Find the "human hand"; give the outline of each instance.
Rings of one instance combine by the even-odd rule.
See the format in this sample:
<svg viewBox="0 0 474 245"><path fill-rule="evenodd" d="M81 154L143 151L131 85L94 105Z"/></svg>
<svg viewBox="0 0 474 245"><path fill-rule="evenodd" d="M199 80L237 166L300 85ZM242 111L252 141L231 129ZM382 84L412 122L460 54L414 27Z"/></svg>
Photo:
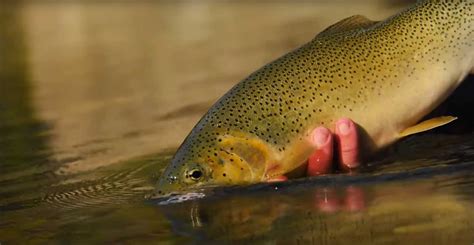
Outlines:
<svg viewBox="0 0 474 245"><path fill-rule="evenodd" d="M349 172L360 166L359 157L359 147L357 129L355 124L351 119L343 118L336 122L335 126L334 133L324 127L319 127L314 129L310 136L311 143L315 146L316 150L309 156L306 172L306 176L316 176L330 173L335 169L345 172ZM365 200L363 191L357 187L349 186L343 196L339 196L335 190L326 188L321 189L315 192L315 207L324 212L332 212L342 210L355 211L359 211L363 209L365 205ZM271 182L287 180L286 176L278 176L269 181Z"/></svg>
<svg viewBox="0 0 474 245"><path fill-rule="evenodd" d="M360 166L359 157L359 149L357 129L355 123L345 117L336 122L335 127L334 134L328 129L324 127L319 127L313 130L310 136L311 138L311 142L315 147L316 149L308 159L307 172L307 176L314 176L331 173L333 169L337 168L342 171L348 172ZM338 159L334 162L332 159Z"/></svg>

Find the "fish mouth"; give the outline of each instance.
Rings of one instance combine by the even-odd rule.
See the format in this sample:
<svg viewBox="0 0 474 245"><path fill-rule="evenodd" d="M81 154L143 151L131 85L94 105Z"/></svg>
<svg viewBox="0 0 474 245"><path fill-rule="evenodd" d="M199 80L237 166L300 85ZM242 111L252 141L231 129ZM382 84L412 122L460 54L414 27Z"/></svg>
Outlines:
<svg viewBox="0 0 474 245"><path fill-rule="evenodd" d="M175 183L166 182L164 183L159 183L156 187L155 191L148 196L147 199L153 202L157 202L160 204L178 203L203 197L207 195L209 191L209 187L213 187L213 185L207 186L198 185L185 188Z"/></svg>
<svg viewBox="0 0 474 245"><path fill-rule="evenodd" d="M196 193L203 192L198 188L188 188L190 189L183 188L175 183L166 182L164 183L159 183L156 188L154 192L149 197L149 199L156 200L160 200L171 199L176 198L182 196L191 195L193 195L189 193Z"/></svg>
<svg viewBox="0 0 474 245"><path fill-rule="evenodd" d="M159 205L164 205L180 203L203 198L207 195L203 192L194 192L180 193L172 192L174 193L160 194L156 193L152 194L149 198L150 201L155 202Z"/></svg>
<svg viewBox="0 0 474 245"><path fill-rule="evenodd" d="M148 199L153 200L161 199L166 198L170 198L170 197L179 195L181 194L177 192L163 193L159 191L160 192L156 192L148 196Z"/></svg>
<svg viewBox="0 0 474 245"><path fill-rule="evenodd" d="M150 196L149 199L155 199L172 198L170 197L181 195L186 193L184 192L178 188L172 188L172 186L160 186L160 184Z"/></svg>
<svg viewBox="0 0 474 245"><path fill-rule="evenodd" d="M152 200L157 200L170 198L181 195L185 194L186 193L173 192L169 192L165 193L160 191L155 191L155 192L147 197L147 199Z"/></svg>

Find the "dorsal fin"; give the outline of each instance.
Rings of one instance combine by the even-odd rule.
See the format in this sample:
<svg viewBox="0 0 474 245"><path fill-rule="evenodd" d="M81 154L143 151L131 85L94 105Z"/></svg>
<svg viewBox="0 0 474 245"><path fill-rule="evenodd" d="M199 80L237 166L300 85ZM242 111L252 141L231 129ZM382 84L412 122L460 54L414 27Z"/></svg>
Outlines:
<svg viewBox="0 0 474 245"><path fill-rule="evenodd" d="M341 33L347 31L364 28L367 28L379 22L380 21L374 21L370 20L364 16L360 15L356 15L349 17L342 20L330 26L324 30L320 33L317 35L323 35Z"/></svg>

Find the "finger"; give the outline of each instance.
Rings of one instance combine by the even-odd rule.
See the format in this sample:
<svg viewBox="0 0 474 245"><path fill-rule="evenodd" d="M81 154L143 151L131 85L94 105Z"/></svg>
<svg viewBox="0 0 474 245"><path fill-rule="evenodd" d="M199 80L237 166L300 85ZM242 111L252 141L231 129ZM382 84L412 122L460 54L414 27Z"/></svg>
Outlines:
<svg viewBox="0 0 474 245"><path fill-rule="evenodd" d="M271 183L272 182L281 182L286 181L289 179L285 176L284 175L280 176L272 177L272 178L267 180L267 182Z"/></svg>
<svg viewBox="0 0 474 245"><path fill-rule="evenodd" d="M359 148L357 130L356 126L350 119L344 118L337 121L335 130L337 143L337 152L339 159L339 164L340 168L347 171L356 168L360 165L359 160Z"/></svg>
<svg viewBox="0 0 474 245"><path fill-rule="evenodd" d="M354 186L348 186L346 190L346 196L344 201L345 205L345 209L352 212L360 211L364 209L365 207L365 197L364 193L362 189Z"/></svg>
<svg viewBox="0 0 474 245"><path fill-rule="evenodd" d="M311 142L315 147L317 149L310 156L308 160L307 171L307 176L314 176L328 173L332 170L333 150L333 138L331 132L327 128L319 127L312 131L310 136Z"/></svg>

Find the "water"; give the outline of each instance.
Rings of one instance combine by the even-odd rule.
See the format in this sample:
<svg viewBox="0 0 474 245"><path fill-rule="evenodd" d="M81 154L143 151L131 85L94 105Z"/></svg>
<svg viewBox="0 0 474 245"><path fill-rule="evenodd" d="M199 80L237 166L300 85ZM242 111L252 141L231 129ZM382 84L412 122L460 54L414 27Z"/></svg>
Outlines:
<svg viewBox="0 0 474 245"><path fill-rule="evenodd" d="M260 66L312 38L318 31L342 18L359 13L378 19L398 11L406 3L361 0L357 1L334 1L220 2L216 1L190 2L103 2L78 1L62 3L36 1L0 3L0 244L31 243L184 243L212 241L216 242L345 244L349 243L416 244L420 243L455 244L470 244L474 242L474 171L474 144L472 116L469 111L473 86L467 83L438 113L456 115L461 118L450 127L406 139L356 173L349 175L332 175L283 183L216 189L205 192L206 196L177 204L159 205L157 200L147 200L159 175L181 141L208 107L235 83Z"/></svg>

